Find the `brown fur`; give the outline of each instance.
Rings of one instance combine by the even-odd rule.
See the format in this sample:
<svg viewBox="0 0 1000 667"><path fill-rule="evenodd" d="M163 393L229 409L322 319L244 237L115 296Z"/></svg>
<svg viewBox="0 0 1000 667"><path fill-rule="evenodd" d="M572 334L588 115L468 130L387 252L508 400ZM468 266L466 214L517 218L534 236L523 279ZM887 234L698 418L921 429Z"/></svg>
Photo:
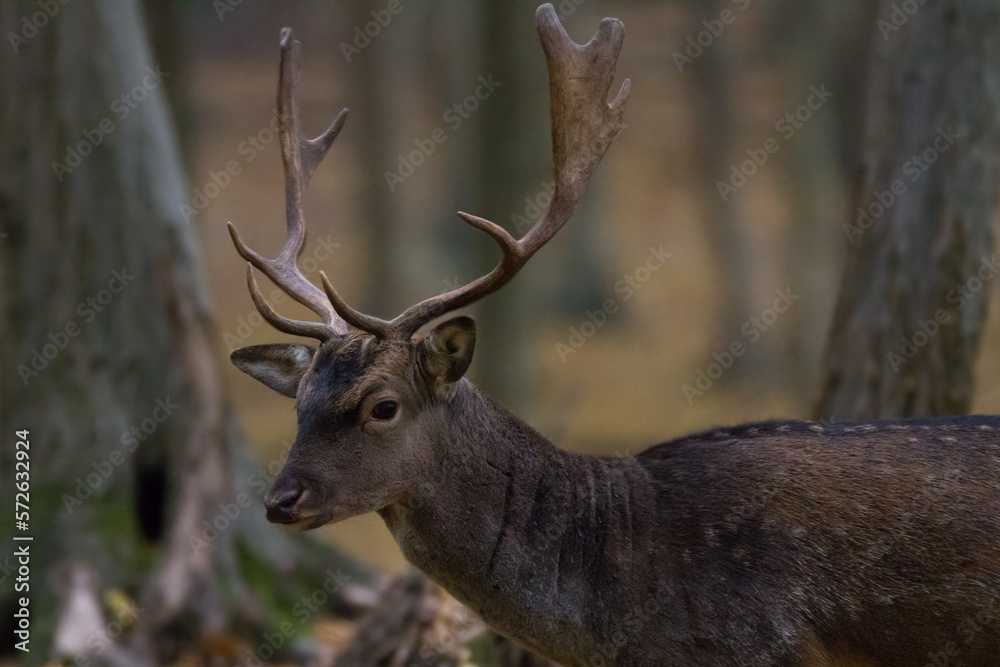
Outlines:
<svg viewBox="0 0 1000 667"><path fill-rule="evenodd" d="M814 634L810 634L804 644L799 663L800 667L881 667L883 666L866 658L836 650L832 651L821 642Z"/></svg>
<svg viewBox="0 0 1000 667"><path fill-rule="evenodd" d="M407 558L508 637L565 665L670 665L696 667L903 667L1000 665L1000 417L977 417L855 425L777 422L718 429L658 445L634 457L587 457L560 450L461 379L471 362L476 334L470 318L454 318L418 342L409 339L423 324L499 289L566 223L621 122L629 81L610 104L606 102L625 32L620 22L607 18L586 46L569 40L552 5L542 5L535 16L549 69L555 188L551 205L520 241L486 220L462 214L462 219L496 239L504 258L491 273L457 290L421 302L388 323L350 309L322 275L326 297L301 274L295 263L306 234L300 200L306 182L342 125L346 111L316 141L303 141L294 104L298 50L289 30L283 31L279 102L288 194L288 240L277 260L265 260L245 246L230 226L239 254L323 318L323 324L290 320L272 311L248 269L251 293L263 317L281 330L324 340L318 351L301 345L255 346L234 352L233 361L247 373L297 401L298 433L287 463L266 498L268 518L304 530L370 511L379 511ZM376 334L347 333L349 326Z"/></svg>
<svg viewBox="0 0 1000 667"><path fill-rule="evenodd" d="M299 369L299 432L288 461L269 496L275 497L290 484L304 484L309 492L278 520L306 529L369 511L379 511L407 558L500 632L565 665L806 666L845 667L951 665L982 667L1000 664L1000 417L973 417L852 424L772 422L718 429L667 442L630 457L588 457L561 450L478 392L467 380L442 385L439 375L464 363L456 349L420 341L400 345L357 335L325 342L308 368ZM369 424L363 411L384 394L398 398L401 412L393 422ZM274 382L272 368L260 379Z"/></svg>

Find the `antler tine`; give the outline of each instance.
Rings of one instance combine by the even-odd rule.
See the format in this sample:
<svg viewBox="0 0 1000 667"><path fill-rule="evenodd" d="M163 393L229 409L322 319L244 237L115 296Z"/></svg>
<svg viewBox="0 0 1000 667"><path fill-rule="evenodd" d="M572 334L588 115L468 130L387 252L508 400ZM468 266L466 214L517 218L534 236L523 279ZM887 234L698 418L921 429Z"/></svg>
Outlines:
<svg viewBox="0 0 1000 667"><path fill-rule="evenodd" d="M566 33L550 3L537 8L536 25L546 55L550 85L550 107L555 186L552 202L540 220L520 241L521 248L529 257L554 236L568 220L582 197L593 173L620 129L631 82L626 78L616 98L609 104L606 100L615 75L615 67L625 38L624 25L618 19L606 18L602 20L594 37L585 45L577 45Z"/></svg>
<svg viewBox="0 0 1000 667"><path fill-rule="evenodd" d="M408 339L424 324L448 312L464 307L497 290L512 279L528 259L519 248L519 241L515 240L505 229L488 220L459 211L458 216L468 224L489 234L498 244L502 253L501 261L489 273L462 287L423 301L413 306L389 323L390 332L399 338Z"/></svg>
<svg viewBox="0 0 1000 667"><path fill-rule="evenodd" d="M279 330L313 337L324 340L333 336L347 333L347 325L338 315L323 291L306 279L298 267L297 260L303 249L306 235L306 226L303 207L304 193L313 172L325 156L346 121L348 109L343 109L327 130L313 140L305 139L301 131L298 110L298 79L300 64L300 43L294 39L291 28L282 28L280 44L281 50L277 102L278 132L285 178L287 239L281 253L273 260L265 258L251 249L244 243L233 225L229 224L230 234L239 254L297 301L306 306L322 318L323 324L302 322L281 317L266 303L258 288L256 295L251 285L251 294L258 309L265 318Z"/></svg>
<svg viewBox="0 0 1000 667"><path fill-rule="evenodd" d="M348 305L336 291L325 273L321 271L320 276L323 287L326 294L338 315L350 325L358 329L372 333L379 337L384 338L391 335L391 324L378 318L364 314Z"/></svg>
<svg viewBox="0 0 1000 667"><path fill-rule="evenodd" d="M294 250L295 256L300 252L305 238L305 225L303 205L304 192L314 170L325 156L344 124L349 110L343 109L327 130L314 140L306 140L301 131L298 110L298 90L301 54L301 45L293 36L291 28L282 28L281 39L281 54L277 106L280 145L286 181L286 213L289 241L282 253Z"/></svg>
<svg viewBox="0 0 1000 667"><path fill-rule="evenodd" d="M564 30L551 4L544 4L536 11L536 24L548 65L553 161L555 187L550 205L537 223L519 240L515 240L501 227L487 220L462 213L458 214L465 222L491 235L500 245L503 255L497 266L488 274L460 288L418 303L389 323L393 335L407 339L427 322L448 312L468 305L490 294L509 282L531 257L558 232L569 219L583 195L594 171L620 129L625 106L630 90L630 81L626 79L615 99L609 104L607 99L624 39L624 25L616 19L604 18L593 38L585 45L576 44Z"/></svg>
<svg viewBox="0 0 1000 667"><path fill-rule="evenodd" d="M253 302L264 319L280 331L294 335L310 337L324 340L329 337L329 328L325 323L310 322L290 319L280 315L272 308L263 295L253 273L253 267L249 261L247 267L247 283Z"/></svg>

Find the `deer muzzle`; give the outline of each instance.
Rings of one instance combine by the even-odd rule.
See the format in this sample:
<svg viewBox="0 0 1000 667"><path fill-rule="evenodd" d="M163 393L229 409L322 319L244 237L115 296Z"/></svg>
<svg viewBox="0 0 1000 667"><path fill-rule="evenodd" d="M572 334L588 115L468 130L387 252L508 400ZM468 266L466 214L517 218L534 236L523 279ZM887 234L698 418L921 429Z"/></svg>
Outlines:
<svg viewBox="0 0 1000 667"><path fill-rule="evenodd" d="M300 517L300 509L307 494L305 486L299 481L293 477L280 475L274 484L265 496L264 501L266 509L266 517L271 523L288 524L296 522Z"/></svg>

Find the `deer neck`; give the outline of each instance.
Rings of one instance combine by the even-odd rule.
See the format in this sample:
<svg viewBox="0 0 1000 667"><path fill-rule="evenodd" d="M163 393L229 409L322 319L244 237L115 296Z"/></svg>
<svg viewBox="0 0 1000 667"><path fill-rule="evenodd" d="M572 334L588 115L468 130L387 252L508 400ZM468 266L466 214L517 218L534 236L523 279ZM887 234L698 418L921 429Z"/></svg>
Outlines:
<svg viewBox="0 0 1000 667"><path fill-rule="evenodd" d="M407 559L496 628L532 647L549 643L549 637L577 637L579 641L589 641L588 616L595 597L607 597L609 590L596 590L601 582L621 582L643 576L632 555L639 552L642 529L637 503L654 502L644 485L645 473L632 457L590 457L563 451L474 388L468 381L461 381L436 418L435 459L408 499L380 511ZM628 561L632 570L621 568Z"/></svg>

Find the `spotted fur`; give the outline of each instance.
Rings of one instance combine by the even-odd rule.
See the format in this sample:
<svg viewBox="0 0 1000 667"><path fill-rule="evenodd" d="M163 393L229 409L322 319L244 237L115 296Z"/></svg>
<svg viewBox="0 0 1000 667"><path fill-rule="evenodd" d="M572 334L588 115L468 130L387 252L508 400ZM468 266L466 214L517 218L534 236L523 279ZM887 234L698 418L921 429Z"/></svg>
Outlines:
<svg viewBox="0 0 1000 667"><path fill-rule="evenodd" d="M1000 417L970 417L855 423L776 421L713 429L657 445L635 456L591 457L560 450L465 381L442 382L462 347L421 341L399 344L357 334L324 342L300 377L297 398L300 430L271 496L292 482L306 485L307 496L294 511L294 526L309 528L370 511L379 512L406 557L500 632L565 665L632 665L842 667L957 665L983 667L1000 664ZM382 394L399 398L398 422L364 425L365 407ZM260 376L267 382L286 365Z"/></svg>

